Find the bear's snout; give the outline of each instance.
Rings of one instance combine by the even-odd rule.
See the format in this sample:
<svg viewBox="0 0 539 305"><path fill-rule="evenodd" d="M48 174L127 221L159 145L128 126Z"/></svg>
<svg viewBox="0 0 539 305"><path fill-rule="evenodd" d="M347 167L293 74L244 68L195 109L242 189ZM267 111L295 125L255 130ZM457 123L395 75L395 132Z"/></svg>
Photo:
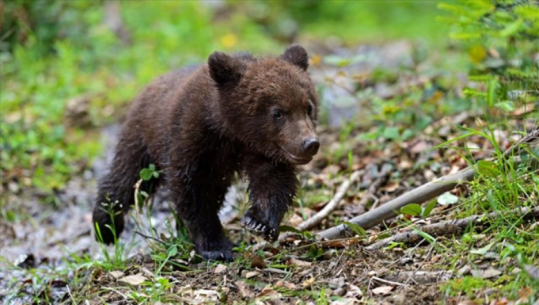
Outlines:
<svg viewBox="0 0 539 305"><path fill-rule="evenodd" d="M313 156L317 153L320 146L320 144L318 138L314 137L310 137L303 141L301 146L304 154L309 156Z"/></svg>

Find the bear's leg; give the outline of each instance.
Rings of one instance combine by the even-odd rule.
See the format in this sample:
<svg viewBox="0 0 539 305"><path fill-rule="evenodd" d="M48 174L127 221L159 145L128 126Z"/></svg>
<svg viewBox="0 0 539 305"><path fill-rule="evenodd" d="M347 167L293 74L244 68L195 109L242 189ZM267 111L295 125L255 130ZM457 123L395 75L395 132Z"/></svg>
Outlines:
<svg viewBox="0 0 539 305"><path fill-rule="evenodd" d="M93 213L93 224L99 228L99 235L96 231L96 239L107 244L112 244L124 229L125 215L134 201L135 184L139 179L139 172L150 164L150 157L144 144L138 136L134 135L126 130L121 133L117 144L114 158L109 171L100 181L98 189L98 194ZM157 187L157 180L151 180L141 184L140 189L149 193Z"/></svg>
<svg viewBox="0 0 539 305"><path fill-rule="evenodd" d="M178 215L185 223L189 231L190 236L195 245L197 252L204 258L208 260L220 260L233 261L233 256L232 249L234 245L226 236L223 228L218 216L218 212L223 202L227 189L230 184L230 178L224 175L215 174L211 176L223 178L217 180L210 177L206 174L200 176L195 173L191 173L188 178L180 180L171 180L169 188L172 192L172 200L176 203ZM212 173L209 169L201 170L201 173Z"/></svg>
<svg viewBox="0 0 539 305"><path fill-rule="evenodd" d="M285 163L276 164L262 157L250 159L245 165L245 170L249 178L249 184L248 189L252 206L245 214L242 219L242 224L249 230L262 235L271 241L276 240L278 236L280 223L284 215L291 206L297 189L298 183L296 176L296 171L294 167Z"/></svg>

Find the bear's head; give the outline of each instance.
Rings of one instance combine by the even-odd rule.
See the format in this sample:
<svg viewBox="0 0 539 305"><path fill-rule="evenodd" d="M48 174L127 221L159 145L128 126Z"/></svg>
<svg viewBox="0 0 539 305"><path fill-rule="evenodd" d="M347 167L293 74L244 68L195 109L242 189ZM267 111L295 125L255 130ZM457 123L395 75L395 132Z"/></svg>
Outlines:
<svg viewBox="0 0 539 305"><path fill-rule="evenodd" d="M303 47L296 45L289 47L280 57L253 57L249 55L240 55L232 56L219 52L213 53L208 59L209 72L218 89L219 95L218 106L218 116L227 133L242 142L251 150L261 153L272 159L293 164L304 164L309 162L319 149L319 141L315 130L318 110L318 103L315 89L310 78L307 73L308 63L308 55Z"/></svg>

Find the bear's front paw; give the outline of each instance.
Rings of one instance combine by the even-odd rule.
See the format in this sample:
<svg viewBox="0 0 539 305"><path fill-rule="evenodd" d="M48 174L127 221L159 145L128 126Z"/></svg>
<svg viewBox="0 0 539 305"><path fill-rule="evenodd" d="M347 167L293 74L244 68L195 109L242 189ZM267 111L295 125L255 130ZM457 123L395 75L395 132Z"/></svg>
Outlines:
<svg viewBox="0 0 539 305"><path fill-rule="evenodd" d="M195 242L195 246L199 254L206 260L230 261L234 260L233 250L234 244L224 236L221 240L217 241L210 241L204 240L200 242Z"/></svg>
<svg viewBox="0 0 539 305"><path fill-rule="evenodd" d="M278 230L278 220L275 225L275 221L262 220L253 210L253 207L246 212L241 221L242 225L247 229L255 234L263 236L266 240L271 241L275 241L277 238L279 233Z"/></svg>

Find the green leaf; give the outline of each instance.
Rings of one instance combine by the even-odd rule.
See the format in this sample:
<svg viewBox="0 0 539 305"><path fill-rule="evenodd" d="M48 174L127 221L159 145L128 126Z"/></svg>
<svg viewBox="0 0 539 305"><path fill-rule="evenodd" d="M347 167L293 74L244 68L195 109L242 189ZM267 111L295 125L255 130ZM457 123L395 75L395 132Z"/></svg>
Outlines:
<svg viewBox="0 0 539 305"><path fill-rule="evenodd" d="M510 112L515 110L515 105L513 101L500 101L494 105L495 107L504 111Z"/></svg>
<svg viewBox="0 0 539 305"><path fill-rule="evenodd" d="M465 40L470 39L476 39L481 37L481 33L479 32L454 32L449 35L451 39Z"/></svg>
<svg viewBox="0 0 539 305"><path fill-rule="evenodd" d="M159 173L157 170L155 165L153 164L151 164L147 167L149 168L145 168L140 171L140 178L145 181L149 181L152 177L157 178L159 177Z"/></svg>
<svg viewBox="0 0 539 305"><path fill-rule="evenodd" d="M399 131L398 127L387 127L384 129L383 136L383 137L390 140L399 138Z"/></svg>
<svg viewBox="0 0 539 305"><path fill-rule="evenodd" d="M491 249L494 244L495 243L491 243L479 249L473 249L469 252L473 254L485 255Z"/></svg>
<svg viewBox="0 0 539 305"><path fill-rule="evenodd" d="M344 224L353 232L357 235L362 236L366 236L366 232L362 227L357 224L350 222L341 222Z"/></svg>
<svg viewBox="0 0 539 305"><path fill-rule="evenodd" d="M437 198L437 202L442 205L446 205L455 204L458 202L458 197L448 192L446 192Z"/></svg>
<svg viewBox="0 0 539 305"><path fill-rule="evenodd" d="M477 162L477 164L478 172L482 175L489 177L494 177L499 176L500 172L496 164L491 161L481 160Z"/></svg>
<svg viewBox="0 0 539 305"><path fill-rule="evenodd" d="M523 22L523 20L519 18L518 20L506 26L500 33L501 36L504 37L508 37L513 35L518 31L521 26Z"/></svg>
<svg viewBox="0 0 539 305"><path fill-rule="evenodd" d="M178 251L177 245L174 245L170 246L167 250L167 256L169 257L173 257L177 255Z"/></svg>
<svg viewBox="0 0 539 305"><path fill-rule="evenodd" d="M430 216L430 214L436 205L436 200L431 200L424 208L421 214L422 217L426 217Z"/></svg>
<svg viewBox="0 0 539 305"><path fill-rule="evenodd" d="M147 168L145 168L140 171L140 178L145 181L149 181L153 176L153 171Z"/></svg>
<svg viewBox="0 0 539 305"><path fill-rule="evenodd" d="M406 215L417 216L421 215L422 210L421 205L417 204L413 203L415 204L409 204L405 206L400 209L400 213Z"/></svg>
<svg viewBox="0 0 539 305"><path fill-rule="evenodd" d="M283 225L279 227L281 233L282 232L291 232L299 234L303 234L301 233L303 232L291 226Z"/></svg>

